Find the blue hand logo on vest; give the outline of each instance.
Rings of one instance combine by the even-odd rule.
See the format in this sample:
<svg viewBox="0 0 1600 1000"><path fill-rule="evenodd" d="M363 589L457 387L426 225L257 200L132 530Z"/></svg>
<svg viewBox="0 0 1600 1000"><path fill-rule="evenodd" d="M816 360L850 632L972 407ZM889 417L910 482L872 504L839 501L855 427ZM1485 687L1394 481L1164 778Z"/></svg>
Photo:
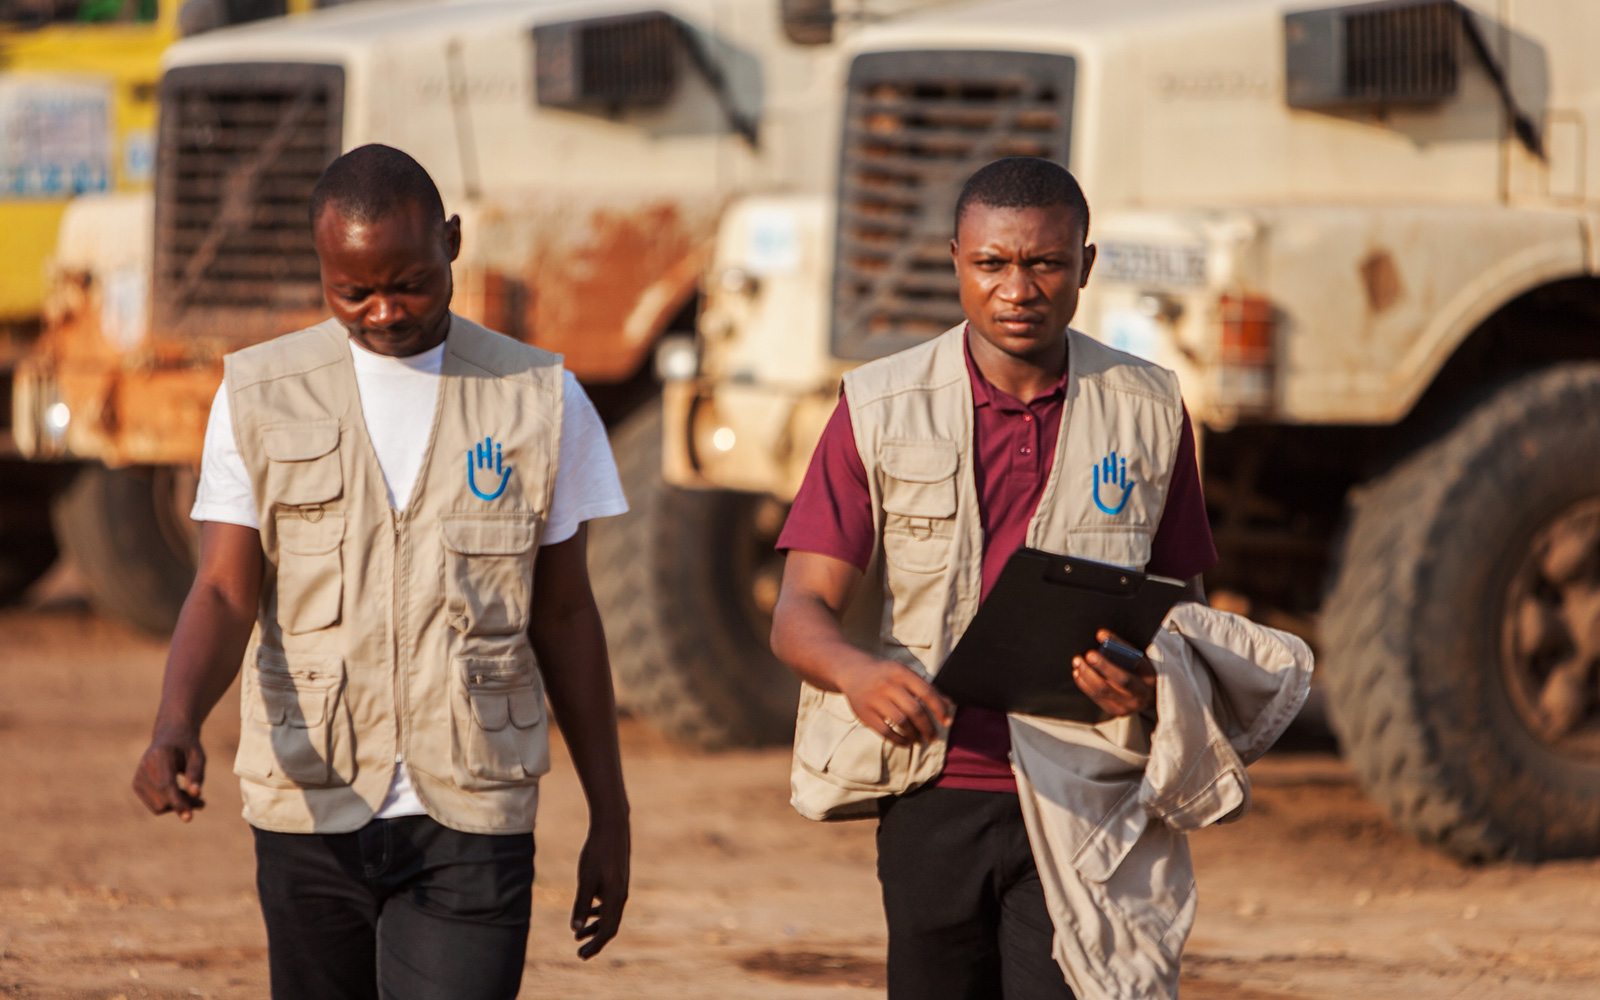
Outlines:
<svg viewBox="0 0 1600 1000"><path fill-rule="evenodd" d="M499 497L504 491L508 483L511 469L505 466L502 459L502 449L500 444L493 442L492 437L486 437L483 442L468 450L467 454L468 482L473 493L479 498L485 501L491 501ZM491 492L485 492L476 481L476 474L482 469L491 480L495 474L501 477L498 486Z"/></svg>
<svg viewBox="0 0 1600 1000"><path fill-rule="evenodd" d="M1109 515L1115 516L1121 513L1125 507L1133 489L1133 483L1129 481L1126 457L1120 457L1113 451L1093 467L1093 498L1096 505L1101 511ZM1122 494L1115 506L1108 506L1101 496L1102 482L1110 491L1121 486Z"/></svg>

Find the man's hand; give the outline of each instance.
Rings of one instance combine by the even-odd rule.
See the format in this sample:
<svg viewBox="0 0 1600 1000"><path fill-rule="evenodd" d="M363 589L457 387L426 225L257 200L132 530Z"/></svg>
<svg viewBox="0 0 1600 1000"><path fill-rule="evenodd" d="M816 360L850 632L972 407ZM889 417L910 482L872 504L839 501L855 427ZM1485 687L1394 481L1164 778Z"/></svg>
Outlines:
<svg viewBox="0 0 1600 1000"><path fill-rule="evenodd" d="M599 953L618 931L627 897L630 873L630 834L626 818L618 822L593 822L581 853L578 868L578 886L571 923L576 940L583 943L578 952L580 958L587 960Z"/></svg>
<svg viewBox="0 0 1600 1000"><path fill-rule="evenodd" d="M1147 658L1141 658L1131 671L1120 668L1097 651L1090 651L1073 659L1073 678L1080 688L1109 716L1119 717L1143 711L1155 703L1155 672ZM1102 642L1109 640L1129 645L1108 630L1100 630L1095 637Z"/></svg>
<svg viewBox="0 0 1600 1000"><path fill-rule="evenodd" d="M202 723L237 675L254 623L264 558L257 530L227 523L203 522L200 561L195 581L183 605L170 647L152 741L137 766L132 788L144 805L157 815L174 811L185 823L204 805L200 794L207 760L199 740Z"/></svg>
<svg viewBox="0 0 1600 1000"><path fill-rule="evenodd" d="M174 735L158 734L144 754L138 766L133 783L135 793L151 812L158 815L174 811L183 822L192 820L193 811L204 807L201 791L205 770L206 758L196 733L188 732Z"/></svg>
<svg viewBox="0 0 1600 1000"><path fill-rule="evenodd" d="M1109 716L1118 717L1144 711L1154 705L1156 673L1147 658L1142 657L1131 671L1120 668L1097 651L1091 651L1073 659L1073 677L1080 688ZM1208 604L1202 576L1197 575L1189 580L1180 602ZM1109 630L1100 630L1095 636L1101 643L1110 640L1126 646L1131 646Z"/></svg>
<svg viewBox="0 0 1600 1000"><path fill-rule="evenodd" d="M569 749L591 813L590 831L579 858L577 895L570 925L581 946L577 954L586 960L599 953L618 932L627 895L630 871L629 809L622 775L614 695L604 633L587 574L586 523L570 539L542 547L535 565L534 595L528 633L538 659L552 712Z"/></svg>
<svg viewBox="0 0 1600 1000"><path fill-rule="evenodd" d="M894 745L904 747L937 739L939 725L948 727L953 719L954 706L915 671L897 662L876 657L854 646L845 635L841 619L863 575L854 565L826 555L793 550L787 556L781 591L773 617L772 650L801 678L820 690L843 693L860 721Z"/></svg>
<svg viewBox="0 0 1600 1000"><path fill-rule="evenodd" d="M863 724L897 746L905 747L934 740L938 735L938 725L948 728L953 718L953 705L917 673L896 661L875 659L843 672L837 679L838 686Z"/></svg>

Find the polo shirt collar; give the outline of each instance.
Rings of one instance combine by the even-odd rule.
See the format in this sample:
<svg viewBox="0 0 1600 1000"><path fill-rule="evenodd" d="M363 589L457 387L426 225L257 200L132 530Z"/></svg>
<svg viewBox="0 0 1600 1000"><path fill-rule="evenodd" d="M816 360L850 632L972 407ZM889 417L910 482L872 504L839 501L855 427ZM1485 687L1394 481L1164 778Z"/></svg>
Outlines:
<svg viewBox="0 0 1600 1000"><path fill-rule="evenodd" d="M975 408L991 405L995 402L995 398L1001 391L992 386L977 367L970 352L970 323L963 327L962 343L963 355L971 384L973 403ZM1047 391L1029 401L1019 401L1026 405L1035 401L1041 401L1058 395L1064 396L1067 383L1071 376L1072 366L1069 358L1060 377Z"/></svg>

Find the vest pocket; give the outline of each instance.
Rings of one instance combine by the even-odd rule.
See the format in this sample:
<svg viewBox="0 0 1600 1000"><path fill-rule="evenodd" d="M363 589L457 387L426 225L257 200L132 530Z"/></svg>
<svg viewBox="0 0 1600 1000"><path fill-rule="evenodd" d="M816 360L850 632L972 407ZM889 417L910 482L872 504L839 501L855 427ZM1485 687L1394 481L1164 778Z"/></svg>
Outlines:
<svg viewBox="0 0 1600 1000"><path fill-rule="evenodd" d="M287 634L300 634L329 627L340 622L342 602L342 542L345 522L343 512L315 511L279 511L275 519L278 553L277 584L277 621Z"/></svg>
<svg viewBox="0 0 1600 1000"><path fill-rule="evenodd" d="M343 698L345 672L342 658L336 655L288 654L262 646L257 648L256 666L246 670L242 691L243 717L235 773L248 780L275 787L321 787L347 783L354 775L353 747L349 735L348 708Z"/></svg>
<svg viewBox="0 0 1600 1000"><path fill-rule="evenodd" d="M908 570L891 564L885 570L885 597L890 609L889 636L895 642L914 649L926 650L933 646L943 626L948 585L943 569L930 572Z"/></svg>
<svg viewBox="0 0 1600 1000"><path fill-rule="evenodd" d="M1151 529L1147 526L1129 525L1069 529L1067 535L1067 555L1134 569L1141 569L1150 561L1153 541Z"/></svg>
<svg viewBox="0 0 1600 1000"><path fill-rule="evenodd" d="M470 635L514 635L526 630L532 593L532 576L539 518L532 514L491 515L444 515L440 521L445 550L445 586L447 619L458 632Z"/></svg>
<svg viewBox="0 0 1600 1000"><path fill-rule="evenodd" d="M879 466L883 474L881 504L884 512L883 539L886 559L898 568L923 573L941 572L948 563L954 532L957 497L956 475L959 465L955 443L944 441L886 441L880 449Z"/></svg>
<svg viewBox="0 0 1600 1000"><path fill-rule="evenodd" d="M531 783L550 769L549 748L542 686L529 649L504 656L457 656L454 660L453 720L455 731L455 777L462 788L479 789Z"/></svg>
<svg viewBox="0 0 1600 1000"><path fill-rule="evenodd" d="M325 503L342 495L342 476L338 446L340 429L337 419L274 425L263 429L263 450L269 460L266 485L267 501L281 505L298 506Z"/></svg>
<svg viewBox="0 0 1600 1000"><path fill-rule="evenodd" d="M802 688L800 713L796 732L795 757L806 770L838 787L854 790L894 793L904 789L909 782L912 750L893 746L859 721L844 694L825 692L805 684Z"/></svg>

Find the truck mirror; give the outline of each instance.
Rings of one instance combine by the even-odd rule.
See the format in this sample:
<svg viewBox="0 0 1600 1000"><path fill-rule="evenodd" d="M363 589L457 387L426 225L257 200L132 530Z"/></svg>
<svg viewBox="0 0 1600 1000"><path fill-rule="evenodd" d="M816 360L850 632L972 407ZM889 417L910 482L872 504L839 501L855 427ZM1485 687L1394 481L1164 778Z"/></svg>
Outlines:
<svg viewBox="0 0 1600 1000"><path fill-rule="evenodd" d="M793 43L801 45L821 45L833 42L836 17L832 0L779 0L781 20L785 36Z"/></svg>

